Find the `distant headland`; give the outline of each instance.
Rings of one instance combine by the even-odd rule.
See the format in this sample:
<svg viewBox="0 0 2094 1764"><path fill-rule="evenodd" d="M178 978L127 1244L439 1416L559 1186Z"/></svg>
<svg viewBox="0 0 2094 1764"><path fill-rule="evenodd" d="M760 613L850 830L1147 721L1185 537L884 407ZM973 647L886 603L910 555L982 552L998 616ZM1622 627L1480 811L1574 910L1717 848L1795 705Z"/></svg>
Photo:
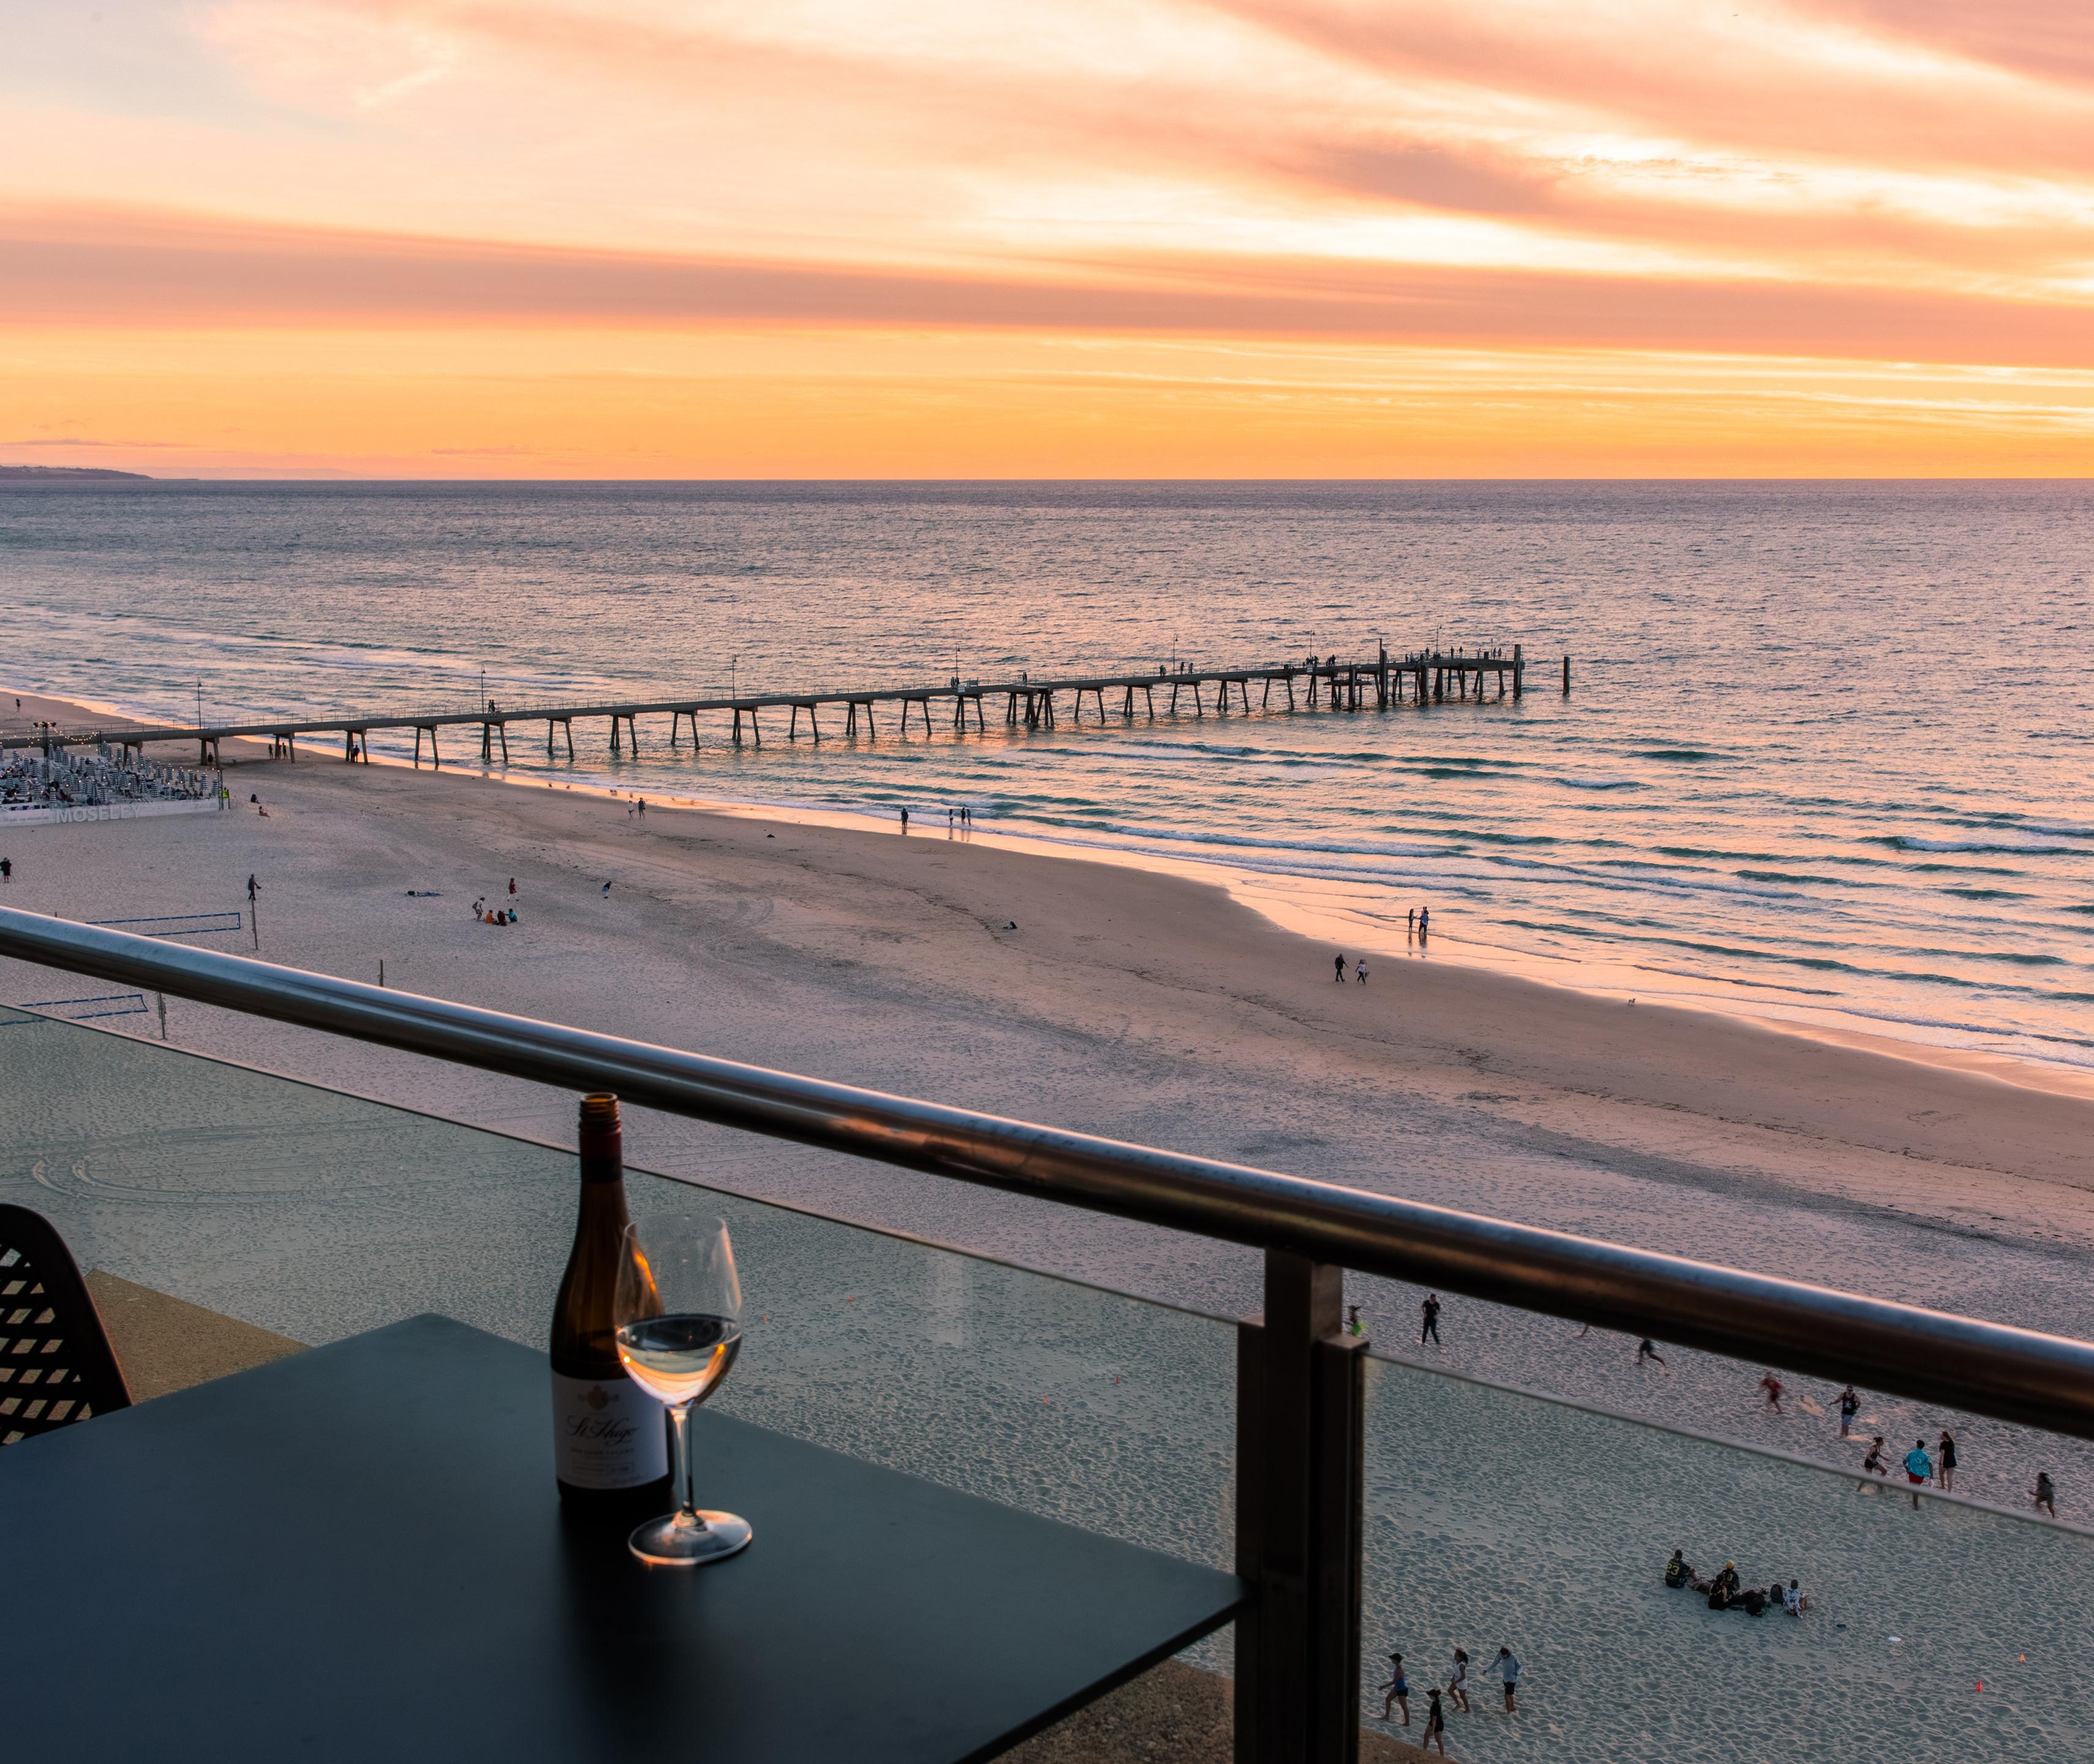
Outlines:
<svg viewBox="0 0 2094 1764"><path fill-rule="evenodd" d="M150 481L150 475L104 468L46 466L32 464L12 464L0 463L0 480L30 479L50 479L72 480L124 480Z"/></svg>

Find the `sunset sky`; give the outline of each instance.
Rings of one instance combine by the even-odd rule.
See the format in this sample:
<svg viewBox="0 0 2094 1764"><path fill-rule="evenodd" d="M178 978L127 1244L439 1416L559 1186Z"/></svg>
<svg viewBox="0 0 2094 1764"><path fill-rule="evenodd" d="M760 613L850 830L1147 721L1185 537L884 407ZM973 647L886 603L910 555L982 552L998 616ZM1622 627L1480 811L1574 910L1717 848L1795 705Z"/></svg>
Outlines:
<svg viewBox="0 0 2094 1764"><path fill-rule="evenodd" d="M0 462L110 465L168 476L610 476L2040 475L2094 472L2094 28L2083 0L1075 0L1024 7L983 0L9 0L0 23Z"/></svg>

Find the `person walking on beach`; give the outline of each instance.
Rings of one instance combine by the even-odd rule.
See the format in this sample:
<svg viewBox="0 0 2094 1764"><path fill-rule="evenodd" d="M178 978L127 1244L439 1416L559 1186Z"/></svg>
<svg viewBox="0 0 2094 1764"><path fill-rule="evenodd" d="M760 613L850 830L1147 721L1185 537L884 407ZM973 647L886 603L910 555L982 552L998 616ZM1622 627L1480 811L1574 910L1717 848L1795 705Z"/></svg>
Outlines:
<svg viewBox="0 0 2094 1764"><path fill-rule="evenodd" d="M1365 984L1367 980L1367 966L1363 958L1358 961L1356 967L1356 980L1358 984Z"/></svg>
<svg viewBox="0 0 2094 1764"><path fill-rule="evenodd" d="M2054 1504L2054 1485L2048 1472L2039 1472L2031 1498L2035 1508L2046 1512L2054 1520L2057 1517Z"/></svg>
<svg viewBox="0 0 2094 1764"><path fill-rule="evenodd" d="M1857 1393L1851 1384L1842 1391L1839 1401L1840 1421L1840 1433L1842 1439L1850 1437L1852 1423L1858 1412L1860 1400Z"/></svg>
<svg viewBox="0 0 2094 1764"><path fill-rule="evenodd" d="M1940 1432L1937 1450L1938 1483L1944 1492L1953 1492L1954 1475L1957 1462L1957 1448L1953 1436L1944 1427Z"/></svg>
<svg viewBox="0 0 2094 1764"><path fill-rule="evenodd" d="M1449 1696L1463 1713L1473 1712L1465 1687L1468 1673L1469 1657L1464 1649L1457 1647L1453 1651L1452 1671L1447 1688Z"/></svg>
<svg viewBox="0 0 2094 1764"><path fill-rule="evenodd" d="M1923 1484L1933 1475L1934 1464L1926 1449L1924 1438L1916 1440L1914 1449L1905 1455L1903 1462L1910 1484L1914 1485L1911 1504L1916 1511L1918 1507L1917 1487Z"/></svg>
<svg viewBox="0 0 2094 1764"><path fill-rule="evenodd" d="M258 884L257 878L254 873L250 873L246 886L247 897L251 907L256 902L258 893Z"/></svg>
<svg viewBox="0 0 2094 1764"><path fill-rule="evenodd" d="M901 832L906 836L909 828L909 811L906 806L900 810L900 821Z"/></svg>
<svg viewBox="0 0 2094 1764"><path fill-rule="evenodd" d="M1340 952L1334 958L1335 980L1337 984L1345 984L1346 977L1347 958Z"/></svg>
<svg viewBox="0 0 2094 1764"><path fill-rule="evenodd" d="M513 900L518 893L515 879L512 877L508 880L507 892L510 897Z"/></svg>
<svg viewBox="0 0 2094 1764"><path fill-rule="evenodd" d="M1389 1655L1392 1670L1392 1679L1381 1688L1386 1692L1384 1711L1380 1718L1385 1722L1389 1719L1392 1707L1400 1705L1402 1715L1402 1725L1410 1725L1407 1697L1408 1690L1407 1679L1402 1667L1402 1657L1399 1653Z"/></svg>
<svg viewBox="0 0 2094 1764"><path fill-rule="evenodd" d="M612 883L609 880L606 880L602 886L601 898L607 900L611 891Z"/></svg>
<svg viewBox="0 0 2094 1764"><path fill-rule="evenodd" d="M0 884L11 884L12 863L11 859L0 858Z"/></svg>
<svg viewBox="0 0 2094 1764"><path fill-rule="evenodd" d="M1436 1323L1442 1306L1436 1293L1430 1293L1421 1306L1421 1323L1420 1345L1429 1337L1436 1346L1441 1345Z"/></svg>
<svg viewBox="0 0 2094 1764"><path fill-rule="evenodd" d="M1446 1755L1445 1740L1445 1723L1440 1691L1436 1688L1428 1689L1429 1703L1420 1744L1421 1751L1436 1744L1443 1757Z"/></svg>
<svg viewBox="0 0 2094 1764"><path fill-rule="evenodd" d="M1780 1404L1783 1386L1778 1377L1770 1371L1763 1375L1760 1382L1760 1388L1765 1394L1766 1406L1774 1413L1779 1414L1783 1413Z"/></svg>
<svg viewBox="0 0 2094 1764"><path fill-rule="evenodd" d="M1648 1360L1665 1366L1666 1362L1657 1353L1653 1342L1649 1338L1643 1338L1639 1341L1634 1365L1640 1367Z"/></svg>
<svg viewBox="0 0 2094 1764"><path fill-rule="evenodd" d="M1347 1306L1345 1332L1348 1336L1357 1338L1364 1333L1359 1314L1360 1306L1354 1304Z"/></svg>
<svg viewBox="0 0 2094 1764"><path fill-rule="evenodd" d="M1516 1713L1516 1692L1518 1683L1523 1668L1521 1661L1506 1647L1501 1645L1496 1660L1485 1670L1486 1673L1497 1672L1502 1679L1505 1711L1509 1714Z"/></svg>

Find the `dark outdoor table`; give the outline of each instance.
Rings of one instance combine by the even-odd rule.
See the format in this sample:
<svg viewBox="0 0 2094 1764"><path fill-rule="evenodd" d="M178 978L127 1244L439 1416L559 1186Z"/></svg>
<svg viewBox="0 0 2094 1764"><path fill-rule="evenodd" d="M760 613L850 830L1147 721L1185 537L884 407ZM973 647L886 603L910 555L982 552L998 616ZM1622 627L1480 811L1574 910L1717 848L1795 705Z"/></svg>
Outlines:
<svg viewBox="0 0 2094 1764"><path fill-rule="evenodd" d="M648 1569L628 1555L621 1536L563 1527L553 1481L545 1357L443 1318L426 1315L0 1450L0 1633L11 1637L0 1733L9 1757L46 1759L439 1761L735 1760L736 1764L932 1764L989 1757L1227 1621L1242 1597L1236 1578L972 1497L728 1418L701 1412L695 1427L702 1500L748 1517L755 1540L738 1558L697 1571Z"/></svg>

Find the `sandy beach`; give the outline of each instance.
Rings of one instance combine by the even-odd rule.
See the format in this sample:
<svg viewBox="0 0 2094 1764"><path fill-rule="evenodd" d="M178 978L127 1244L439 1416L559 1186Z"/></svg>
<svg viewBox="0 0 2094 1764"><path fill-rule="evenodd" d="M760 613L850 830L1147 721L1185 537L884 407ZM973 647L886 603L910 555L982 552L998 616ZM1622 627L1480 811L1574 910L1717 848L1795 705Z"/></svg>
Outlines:
<svg viewBox="0 0 2094 1764"><path fill-rule="evenodd" d="M2056 1329L2087 1330L2087 1101L1692 1012L1635 1007L1431 957L1372 963L1369 983L1333 984L1331 951L1188 877L1038 855L960 839L650 806L473 776L242 757L228 770L233 812L19 830L6 902L89 920L228 910L258 877L263 957L501 1008ZM1405 1649L1431 1683L1450 1646L1514 1642L1531 1666L1533 1714L1510 1723L1487 1696L1450 1736L1457 1758L1758 1757L1789 1741L1799 1708L1843 1751L1881 1742L1928 1757L1944 1684L1983 1684L1986 1744L2044 1761L2079 1756L2082 1724L2069 1692L2084 1628L2070 1595L2085 1539L1950 1503L1909 1505L1847 1476L1693 1438L1734 1439L1854 1471L1868 1435L1956 1427L1962 1492L2017 1510L2037 1467L2057 1476L2062 1517L2083 1523L2094 1458L2081 1445L1866 1394L1857 1440L1839 1440L1831 1389L1792 1379L1779 1416L1762 1405L1756 1369L1674 1348L1639 1367L1631 1340L1450 1297L1437 1346L1415 1343L1418 1292L1356 1280L1377 1349L1459 1379L1377 1363L1369 1377L1367 1652ZM734 1202L735 1235L767 1310L729 1410L977 1492L1189 1556L1226 1560L1227 1331L1178 1311L1117 1307L1075 1288ZM35 1056L50 1119L24 1126L11 1194L50 1209L111 1273L303 1340L432 1307L533 1340L572 1202L564 1158L399 1120L384 1151L324 1101L258 1132L286 1101L185 1094L160 1134L141 1135L118 1096L67 1097L62 1038ZM1244 1252L635 1111L628 1131L632 1162L1230 1315L1256 1304L1256 1264ZM550 1142L569 1141L569 1096L172 1001L167 1028L176 1045ZM1175 1669L1037 1747L1048 1757L1114 1739L1197 1752L1219 1718L1212 1682ZM1698 1560L1802 1575L1820 1614L1749 1623L1662 1589L1657 1569L1675 1545ZM1696 1688L1616 1726L1623 1662L1668 1666ZM0 1003L75 997L100 986L7 964ZM515 878L521 923L496 930L470 911ZM154 1015L105 1021L156 1040Z"/></svg>
<svg viewBox="0 0 2094 1764"><path fill-rule="evenodd" d="M426 993L2024 1323L2079 1333L2094 1328L2082 1269L2094 1239L2093 1102L1689 1011L1629 1005L1422 955L1374 962L1368 984L1333 984L1332 950L1186 877L1006 850L928 828L910 834L630 804L597 795L306 756L295 764L228 752L235 812L172 820L21 829L7 904L91 920L232 909L258 877L260 954L282 961ZM1255 1304L1253 1260L1240 1252L660 1118L641 1117L628 1135L635 1162L881 1223L1227 1314ZM1845 1461L1822 1421L1759 1413L1753 1371L1676 1355L1665 1375L1629 1367L1628 1343L1454 1301L1441 1325L1455 1368ZM168 1029L176 1044L506 1130L564 1141L571 1101L559 1093L172 1001ZM1414 1333L1416 1297L1364 1282L1360 1294L1385 1346ZM471 904L514 880L522 923L502 930L476 923ZM66 996L50 977L10 970L5 1001ZM24 694L23 715L75 713ZM1988 1482L1983 1450L1968 1452L1974 1488Z"/></svg>

